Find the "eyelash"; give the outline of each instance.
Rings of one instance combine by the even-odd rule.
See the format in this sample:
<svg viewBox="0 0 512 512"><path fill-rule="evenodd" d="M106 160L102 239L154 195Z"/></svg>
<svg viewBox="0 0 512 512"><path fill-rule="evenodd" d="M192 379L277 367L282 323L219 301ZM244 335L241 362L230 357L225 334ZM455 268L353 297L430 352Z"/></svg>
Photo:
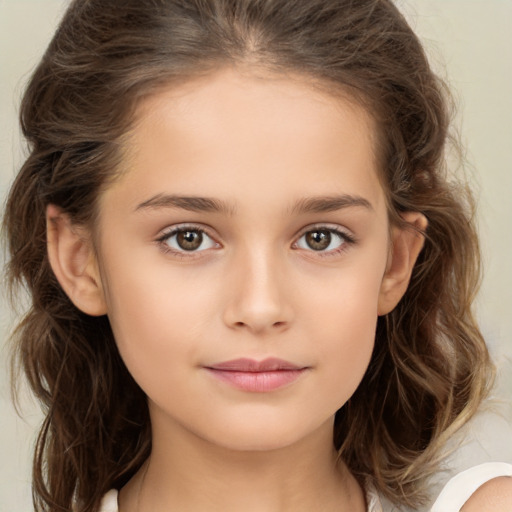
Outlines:
<svg viewBox="0 0 512 512"><path fill-rule="evenodd" d="M168 245L168 241L174 236L181 232L189 231L205 235L212 240L217 247L220 246L208 232L202 227L194 225L181 225L169 229L156 239L156 241L163 251L176 257L185 259L200 257L200 253L208 249L190 251L173 249ZM297 244L300 239L309 233L317 231L327 231L334 234L342 240L341 245L335 249L326 251L310 249L308 252L314 253L317 257L331 257L336 256L347 250L349 246L353 245L357 242L353 236L338 228L325 225L314 225L308 227L298 236L297 241L293 244L292 248L297 250Z"/></svg>

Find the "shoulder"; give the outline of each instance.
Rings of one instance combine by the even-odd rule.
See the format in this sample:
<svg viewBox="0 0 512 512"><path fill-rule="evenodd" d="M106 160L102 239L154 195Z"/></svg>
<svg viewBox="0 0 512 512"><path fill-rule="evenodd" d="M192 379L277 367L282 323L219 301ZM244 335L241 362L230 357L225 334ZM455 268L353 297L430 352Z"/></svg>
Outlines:
<svg viewBox="0 0 512 512"><path fill-rule="evenodd" d="M510 512L512 508L512 464L494 462L482 464L470 468L458 474L447 483L432 508L430 512L487 512Z"/></svg>
<svg viewBox="0 0 512 512"><path fill-rule="evenodd" d="M492 479L480 486L465 503L460 512L508 512L512 510L512 477L508 476L500 476Z"/></svg>

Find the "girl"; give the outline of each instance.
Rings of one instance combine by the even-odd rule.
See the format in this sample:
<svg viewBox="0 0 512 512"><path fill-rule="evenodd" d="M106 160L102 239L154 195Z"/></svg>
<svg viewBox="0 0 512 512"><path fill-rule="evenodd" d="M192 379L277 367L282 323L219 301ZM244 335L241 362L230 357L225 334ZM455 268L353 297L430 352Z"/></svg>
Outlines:
<svg viewBox="0 0 512 512"><path fill-rule="evenodd" d="M34 503L37 511L138 512L176 510L321 511L375 511L394 506L419 507L427 501L426 484L438 465L444 441L472 416L487 391L491 372L487 349L469 310L478 279L478 248L468 191L448 181L443 167L448 121L444 88L429 67L417 38L390 0L126 0L79 0L72 2L23 99L21 119L31 152L11 190L4 221L11 255L9 270L12 286L26 285L32 294L32 307L16 331L17 356L46 412L34 458ZM499 490L504 498L491 510L507 510L508 479L492 480L465 503L463 511L478 508Z"/></svg>

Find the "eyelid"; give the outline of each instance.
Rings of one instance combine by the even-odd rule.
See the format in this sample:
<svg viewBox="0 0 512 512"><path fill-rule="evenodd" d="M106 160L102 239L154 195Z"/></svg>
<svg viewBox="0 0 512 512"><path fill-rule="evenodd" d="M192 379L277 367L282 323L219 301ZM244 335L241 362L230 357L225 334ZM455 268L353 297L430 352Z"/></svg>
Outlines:
<svg viewBox="0 0 512 512"><path fill-rule="evenodd" d="M298 239L306 233L316 230L327 230L331 231L336 232L348 239L351 239L355 241L355 237L351 230L345 227L340 225L327 222L321 222L308 225L300 229L296 238Z"/></svg>

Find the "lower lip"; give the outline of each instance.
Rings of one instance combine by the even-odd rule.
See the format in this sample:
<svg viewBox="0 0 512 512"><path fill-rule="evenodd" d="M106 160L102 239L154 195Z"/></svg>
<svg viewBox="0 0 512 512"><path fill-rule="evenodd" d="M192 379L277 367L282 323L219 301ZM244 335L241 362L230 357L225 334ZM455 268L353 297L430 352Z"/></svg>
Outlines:
<svg viewBox="0 0 512 512"><path fill-rule="evenodd" d="M276 390L292 383L298 379L305 371L305 369L252 372L220 370L209 368L206 369L215 377L230 384L235 387L241 390L251 392L268 392Z"/></svg>

